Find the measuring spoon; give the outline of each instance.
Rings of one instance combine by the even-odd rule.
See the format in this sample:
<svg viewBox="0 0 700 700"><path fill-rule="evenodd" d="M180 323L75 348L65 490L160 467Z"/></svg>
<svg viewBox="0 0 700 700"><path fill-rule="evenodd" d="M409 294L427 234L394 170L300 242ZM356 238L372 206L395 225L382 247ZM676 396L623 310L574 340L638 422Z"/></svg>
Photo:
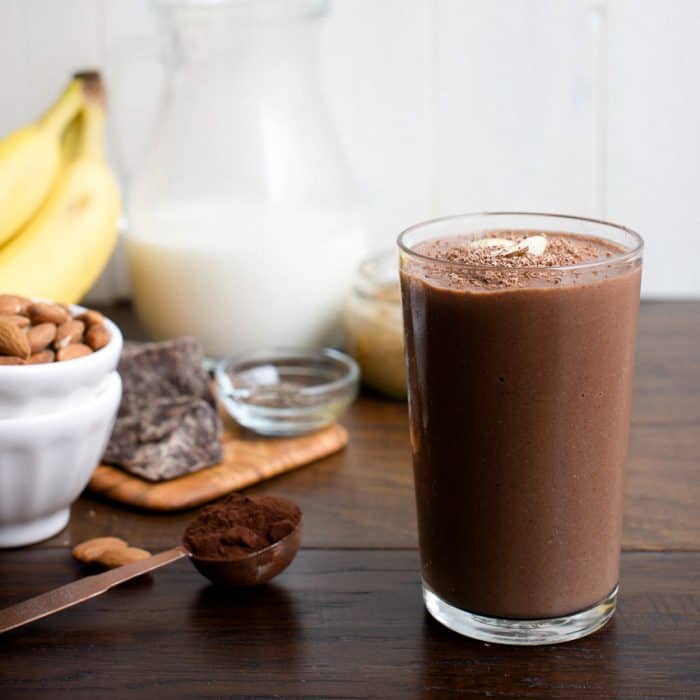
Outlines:
<svg viewBox="0 0 700 700"><path fill-rule="evenodd" d="M152 556L99 574L88 576L11 606L0 611L0 634L73 606L100 595L117 585L183 558L187 557L201 574L215 584L233 587L248 587L264 583L281 573L291 563L299 549L301 542L302 524L301 519L295 528L283 538L265 548L239 558L229 560L209 559L195 555L183 544Z"/></svg>

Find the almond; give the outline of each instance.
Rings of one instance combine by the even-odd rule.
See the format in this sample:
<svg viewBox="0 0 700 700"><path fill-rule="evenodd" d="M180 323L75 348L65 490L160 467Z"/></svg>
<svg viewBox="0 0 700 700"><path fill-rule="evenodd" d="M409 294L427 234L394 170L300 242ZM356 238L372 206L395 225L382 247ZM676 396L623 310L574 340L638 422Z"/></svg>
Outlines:
<svg viewBox="0 0 700 700"><path fill-rule="evenodd" d="M26 333L30 346L31 353L34 354L43 350L53 341L56 336L57 328L54 323L41 323L28 329Z"/></svg>
<svg viewBox="0 0 700 700"><path fill-rule="evenodd" d="M101 324L104 320L104 316L100 312L93 310L88 310L83 313L77 316L76 315L76 319L84 322L87 327L97 324Z"/></svg>
<svg viewBox="0 0 700 700"><path fill-rule="evenodd" d="M101 323L90 326L85 334L85 341L93 350L97 351L109 343L110 338L110 334L106 327Z"/></svg>
<svg viewBox="0 0 700 700"><path fill-rule="evenodd" d="M30 356L30 345L26 335L18 326L11 322L6 320L0 320L0 355L16 356L24 360Z"/></svg>
<svg viewBox="0 0 700 700"><path fill-rule="evenodd" d="M31 304L31 300L23 296L8 294L0 294L0 315L11 315L24 313Z"/></svg>
<svg viewBox="0 0 700 700"><path fill-rule="evenodd" d="M58 326L56 330L54 344L55 349L60 349L72 344L81 342L85 326L82 321L74 320L67 320Z"/></svg>
<svg viewBox="0 0 700 700"><path fill-rule="evenodd" d="M542 255L545 251L547 246L547 240L545 236L541 235L534 235L526 238L522 243L527 246L528 251L531 255L538 256Z"/></svg>
<svg viewBox="0 0 700 700"><path fill-rule="evenodd" d="M22 358L14 356L0 356L0 365L18 365L25 364L25 362Z"/></svg>
<svg viewBox="0 0 700 700"><path fill-rule="evenodd" d="M134 547L128 547L126 548L121 548L107 549L98 557L96 561L107 568L116 568L136 561L145 559L150 557L151 553L146 550Z"/></svg>
<svg viewBox="0 0 700 700"><path fill-rule="evenodd" d="M43 351L32 354L25 364L35 364L52 363L55 358L55 353L51 350L43 350Z"/></svg>
<svg viewBox="0 0 700 700"><path fill-rule="evenodd" d="M485 238L474 240L469 242L469 246L473 248L508 248L512 243L507 239L495 237L490 238Z"/></svg>
<svg viewBox="0 0 700 700"><path fill-rule="evenodd" d="M31 304L28 308L28 312L33 324L46 323L44 322L53 323L57 325L61 324L69 318L68 312L63 308L57 305L45 302L37 302Z"/></svg>
<svg viewBox="0 0 700 700"><path fill-rule="evenodd" d="M57 351L56 356L57 362L77 359L92 354L92 349L86 345L79 343L75 344L71 344Z"/></svg>
<svg viewBox="0 0 700 700"><path fill-rule="evenodd" d="M9 321L21 328L27 327L31 323L28 317L21 315L15 314L13 315L0 315L1 319Z"/></svg>
<svg viewBox="0 0 700 700"><path fill-rule="evenodd" d="M79 544L73 548L72 553L73 557L81 562L88 563L94 561L107 550L111 550L126 549L128 546L127 542L120 538L112 537L99 537L87 540Z"/></svg>
<svg viewBox="0 0 700 700"><path fill-rule="evenodd" d="M525 238L519 243L513 245L502 253L502 257L511 257L529 254L537 257L543 254L547 245L547 240L545 236L540 235L536 235Z"/></svg>

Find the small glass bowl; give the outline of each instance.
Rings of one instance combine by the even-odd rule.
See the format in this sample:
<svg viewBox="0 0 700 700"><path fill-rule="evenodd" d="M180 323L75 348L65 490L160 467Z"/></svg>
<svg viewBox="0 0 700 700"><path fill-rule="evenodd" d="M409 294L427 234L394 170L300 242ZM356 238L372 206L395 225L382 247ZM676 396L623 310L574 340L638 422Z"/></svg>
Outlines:
<svg viewBox="0 0 700 700"><path fill-rule="evenodd" d="M358 394L359 368L355 361L343 353L332 349L310 350L287 348L273 348L243 354L223 360L218 365L215 373L219 398L231 417L244 427L261 435L270 436L293 436L308 433L329 425L338 419Z"/></svg>

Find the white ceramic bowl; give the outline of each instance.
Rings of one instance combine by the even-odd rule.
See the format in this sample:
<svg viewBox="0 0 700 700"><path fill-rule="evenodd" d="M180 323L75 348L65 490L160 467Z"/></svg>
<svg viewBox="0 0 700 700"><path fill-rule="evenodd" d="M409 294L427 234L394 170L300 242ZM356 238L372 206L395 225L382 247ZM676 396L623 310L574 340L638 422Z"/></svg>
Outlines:
<svg viewBox="0 0 700 700"><path fill-rule="evenodd" d="M22 546L49 538L64 528L70 517L70 506L84 489L101 457L111 433L121 396L122 386L120 375L116 371L109 374L92 392L91 396L51 414L13 419L0 420L0 547ZM79 364L80 359L65 364Z"/></svg>
<svg viewBox="0 0 700 700"><path fill-rule="evenodd" d="M20 366L0 365L0 420L24 417L33 417L58 411L65 407L82 405L94 392L107 375L116 369L123 343L122 336L117 326L106 318L105 324L110 333L110 341L106 346L87 356L70 361ZM83 311L83 307L73 306L76 313Z"/></svg>

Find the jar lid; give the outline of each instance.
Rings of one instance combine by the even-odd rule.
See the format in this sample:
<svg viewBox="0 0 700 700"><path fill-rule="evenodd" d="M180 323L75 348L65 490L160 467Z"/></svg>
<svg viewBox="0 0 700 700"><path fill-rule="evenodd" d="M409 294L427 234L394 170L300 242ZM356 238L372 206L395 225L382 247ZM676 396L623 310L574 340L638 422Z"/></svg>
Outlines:
<svg viewBox="0 0 700 700"><path fill-rule="evenodd" d="M366 259L359 265L356 280L356 291L361 295L379 301L400 305L399 271L397 253L393 250L389 250Z"/></svg>

